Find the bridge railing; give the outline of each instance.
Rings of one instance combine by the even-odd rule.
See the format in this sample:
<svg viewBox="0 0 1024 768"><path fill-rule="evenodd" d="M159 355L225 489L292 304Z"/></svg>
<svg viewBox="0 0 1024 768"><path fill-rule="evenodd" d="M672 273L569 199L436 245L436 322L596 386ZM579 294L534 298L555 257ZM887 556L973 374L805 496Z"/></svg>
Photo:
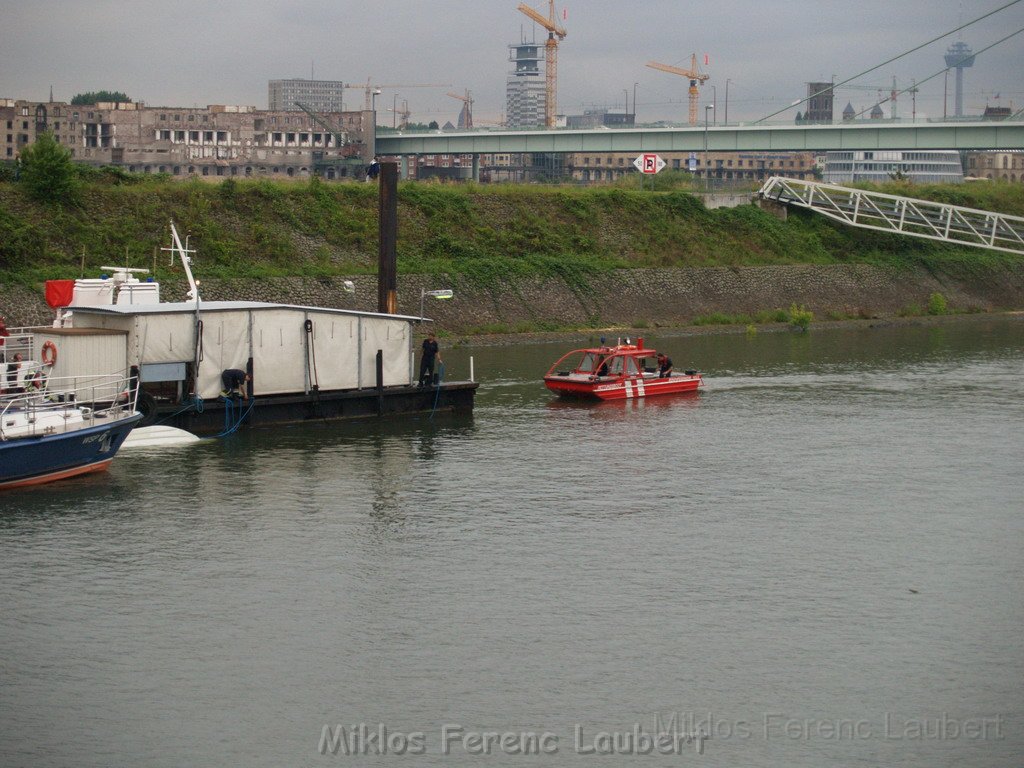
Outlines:
<svg viewBox="0 0 1024 768"><path fill-rule="evenodd" d="M811 210L851 226L906 235L921 238L1024 255L1024 218L1005 214L871 191L775 176L766 181L758 193L758 197Z"/></svg>

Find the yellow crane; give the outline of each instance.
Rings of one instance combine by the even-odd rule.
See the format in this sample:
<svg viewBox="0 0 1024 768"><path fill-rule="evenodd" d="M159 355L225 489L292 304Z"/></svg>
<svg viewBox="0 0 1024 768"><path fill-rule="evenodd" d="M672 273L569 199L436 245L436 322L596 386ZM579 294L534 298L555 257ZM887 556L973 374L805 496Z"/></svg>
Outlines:
<svg viewBox="0 0 1024 768"><path fill-rule="evenodd" d="M472 111L473 101L470 90L467 89L464 96L451 92L446 93L448 96L459 100L464 103L458 126L460 128L469 129L473 129L473 122Z"/></svg>
<svg viewBox="0 0 1024 768"><path fill-rule="evenodd" d="M516 8L521 12L549 31L545 48L546 59L545 64L546 88L545 123L548 128L555 128L557 69L557 55L558 41L564 39L567 34L566 30L556 23L554 0L549 0L549 16L545 17L531 7L521 2Z"/></svg>
<svg viewBox="0 0 1024 768"><path fill-rule="evenodd" d="M648 62L646 66L654 69L689 78L689 125L697 125L698 109L698 84L703 85L710 77L700 72L697 65L697 58L694 52L691 58L691 65L689 70L655 62Z"/></svg>

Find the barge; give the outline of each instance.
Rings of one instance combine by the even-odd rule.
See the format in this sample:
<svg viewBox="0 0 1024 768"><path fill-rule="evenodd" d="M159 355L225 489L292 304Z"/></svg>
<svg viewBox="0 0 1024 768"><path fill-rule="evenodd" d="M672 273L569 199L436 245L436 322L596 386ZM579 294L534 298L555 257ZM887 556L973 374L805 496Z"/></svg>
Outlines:
<svg viewBox="0 0 1024 768"><path fill-rule="evenodd" d="M57 311L53 326L14 331L29 358L42 349L52 350L52 376L72 376L86 370L128 375L138 383L137 409L143 414L141 425L164 424L199 434L227 433L238 428L309 420L354 418L443 411L472 412L477 382L440 380L418 388L415 373L416 330L424 318L397 314L249 301L202 301L190 268L190 255L171 223L171 252L181 259L190 288L185 302L160 302L159 284L136 276L145 270L109 267L111 278L47 282L47 302ZM227 371L244 371L245 382L237 392L227 386Z"/></svg>

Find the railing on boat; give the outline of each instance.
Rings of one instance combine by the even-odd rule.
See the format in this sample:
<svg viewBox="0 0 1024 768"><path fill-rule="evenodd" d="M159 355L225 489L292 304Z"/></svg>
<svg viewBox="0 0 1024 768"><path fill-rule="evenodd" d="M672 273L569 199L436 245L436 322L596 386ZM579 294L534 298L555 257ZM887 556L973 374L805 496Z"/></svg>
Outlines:
<svg viewBox="0 0 1024 768"><path fill-rule="evenodd" d="M0 347L0 363L9 364L15 360L15 355L21 354L21 360L28 361L35 359L34 332L40 328L19 327L21 328L8 328L9 335L3 338L3 343Z"/></svg>
<svg viewBox="0 0 1024 768"><path fill-rule="evenodd" d="M0 441L68 432L106 423L112 423L135 412L138 393L138 382L119 374L46 378L41 368L21 391L7 391L0 396Z"/></svg>

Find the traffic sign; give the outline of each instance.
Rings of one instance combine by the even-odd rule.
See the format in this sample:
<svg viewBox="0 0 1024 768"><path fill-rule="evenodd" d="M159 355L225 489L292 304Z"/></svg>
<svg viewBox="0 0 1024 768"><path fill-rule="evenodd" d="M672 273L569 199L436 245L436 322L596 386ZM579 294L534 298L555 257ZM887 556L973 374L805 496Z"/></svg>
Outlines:
<svg viewBox="0 0 1024 768"><path fill-rule="evenodd" d="M655 153L645 153L636 157L633 164L642 174L655 174L661 171L666 165L665 161Z"/></svg>

